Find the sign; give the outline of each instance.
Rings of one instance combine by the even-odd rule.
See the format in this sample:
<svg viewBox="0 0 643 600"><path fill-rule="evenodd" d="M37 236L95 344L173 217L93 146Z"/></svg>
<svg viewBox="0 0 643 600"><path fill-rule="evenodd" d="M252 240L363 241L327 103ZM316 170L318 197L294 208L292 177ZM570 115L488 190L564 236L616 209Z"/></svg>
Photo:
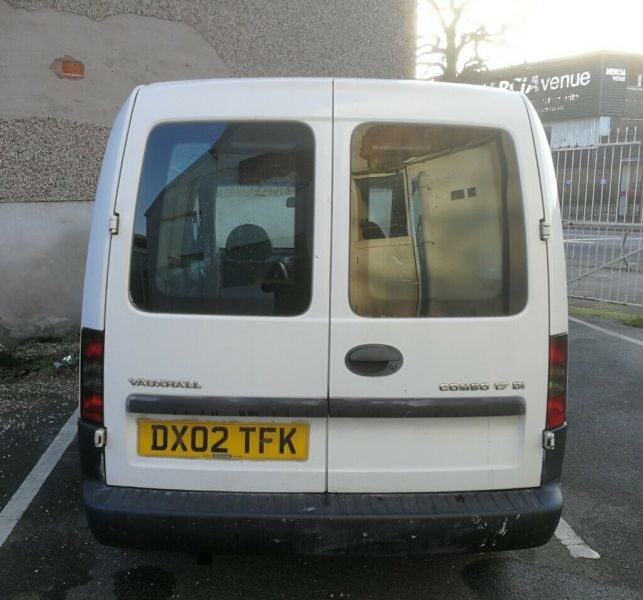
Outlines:
<svg viewBox="0 0 643 600"><path fill-rule="evenodd" d="M509 67L479 74L477 83L525 93L544 122L572 118L595 118L599 116L623 116L643 118L643 56L605 52L565 59Z"/></svg>
<svg viewBox="0 0 643 600"><path fill-rule="evenodd" d="M594 64L570 64L564 65L552 62L537 69L537 65L525 66L522 73L518 72L520 67L504 70L505 77L488 80L485 85L522 92L526 94L543 120L550 120L577 117L597 116L600 93L600 72Z"/></svg>

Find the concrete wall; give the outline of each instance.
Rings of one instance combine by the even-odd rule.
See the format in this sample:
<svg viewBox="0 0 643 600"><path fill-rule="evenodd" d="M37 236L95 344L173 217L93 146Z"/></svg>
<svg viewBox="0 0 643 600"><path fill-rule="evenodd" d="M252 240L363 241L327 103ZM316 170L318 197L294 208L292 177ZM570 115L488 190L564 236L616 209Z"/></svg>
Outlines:
<svg viewBox="0 0 643 600"><path fill-rule="evenodd" d="M84 0L0 0L0 282L0 337L63 333L78 326L85 247L91 206L107 134L120 103L135 85L164 80L235 76L336 76L412 78L414 71L415 49L415 0L353 0L349 2L310 0L182 0L144 3L137 0L109 0L91 3ZM83 62L86 74L82 80L60 80L50 68L54 59L67 55Z"/></svg>
<svg viewBox="0 0 643 600"><path fill-rule="evenodd" d="M93 202L31 202L27 203L0 203L0 238L2 245L0 256L1 283L0 288L0 338L10 336L44 336L61 334L77 326L81 305L81 294L84 262Z"/></svg>

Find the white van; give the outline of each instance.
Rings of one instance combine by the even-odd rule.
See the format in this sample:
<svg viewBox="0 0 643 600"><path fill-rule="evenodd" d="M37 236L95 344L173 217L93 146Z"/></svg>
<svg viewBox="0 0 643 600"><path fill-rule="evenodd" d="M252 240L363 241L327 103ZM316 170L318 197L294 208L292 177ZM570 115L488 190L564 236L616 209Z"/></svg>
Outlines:
<svg viewBox="0 0 643 600"><path fill-rule="evenodd" d="M548 145L535 111L523 95L489 88L420 82L325 79L226 79L156 84L137 88L125 102L111 131L100 178L89 247L83 304L80 442L85 508L94 535L105 544L200 552L405 553L502 550L541 545L552 536L562 510L560 478L565 442L567 323L563 244L556 185Z"/></svg>

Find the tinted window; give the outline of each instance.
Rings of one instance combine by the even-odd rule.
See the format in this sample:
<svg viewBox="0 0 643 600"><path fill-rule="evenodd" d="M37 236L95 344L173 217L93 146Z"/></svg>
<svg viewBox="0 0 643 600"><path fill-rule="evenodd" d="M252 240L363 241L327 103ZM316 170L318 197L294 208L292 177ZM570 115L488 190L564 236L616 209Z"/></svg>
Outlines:
<svg viewBox="0 0 643 600"><path fill-rule="evenodd" d="M525 306L527 292L525 242L521 192L514 146L507 133L492 129L423 125L366 124L357 128L352 136L351 165L350 304L358 315L376 317L423 317L488 316L516 314Z"/></svg>
<svg viewBox="0 0 643 600"><path fill-rule="evenodd" d="M154 312L241 315L295 315L305 311L311 300L312 242L314 183L314 143L312 133L303 123L190 123L160 125L152 131L147 142L137 201L130 281L131 300L140 308Z"/></svg>

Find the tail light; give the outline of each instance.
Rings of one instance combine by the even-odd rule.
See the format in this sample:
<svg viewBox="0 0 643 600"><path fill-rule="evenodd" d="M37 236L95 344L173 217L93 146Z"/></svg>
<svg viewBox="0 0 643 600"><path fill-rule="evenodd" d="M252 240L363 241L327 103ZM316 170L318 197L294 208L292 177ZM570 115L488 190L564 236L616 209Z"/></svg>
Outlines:
<svg viewBox="0 0 643 600"><path fill-rule="evenodd" d="M101 426L103 425L103 374L104 352L104 332L83 327L81 334L80 403L80 411L81 419L90 423Z"/></svg>
<svg viewBox="0 0 643 600"><path fill-rule="evenodd" d="M568 345L568 338L567 334L562 334L549 337L549 370L546 426L547 429L554 429L564 425L566 418L567 365Z"/></svg>

